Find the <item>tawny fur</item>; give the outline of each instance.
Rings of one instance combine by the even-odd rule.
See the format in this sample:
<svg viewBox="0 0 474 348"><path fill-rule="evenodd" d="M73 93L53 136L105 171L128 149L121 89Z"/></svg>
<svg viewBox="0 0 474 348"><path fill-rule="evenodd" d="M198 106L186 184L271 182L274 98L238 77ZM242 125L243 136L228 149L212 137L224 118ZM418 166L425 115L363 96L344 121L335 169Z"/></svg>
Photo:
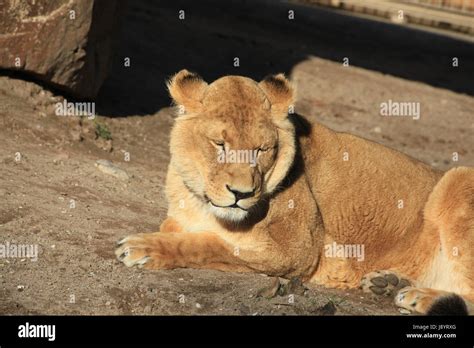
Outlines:
<svg viewBox="0 0 474 348"><path fill-rule="evenodd" d="M455 292L474 302L474 168L455 168L444 174L397 151L349 134L335 132L319 124L301 125L301 119L288 113L294 98L293 88L283 75L272 76L259 83L244 77L226 76L208 85L196 75L184 70L173 77L168 84L174 102L184 108L177 118L171 134L170 148L171 156L167 179L166 192L169 203L168 218L162 223L161 232L133 235L125 239L117 250L117 254L128 267L137 264L150 269L183 267L208 268L230 271L249 271L284 277L297 276L311 282L337 288L356 288L364 274L377 270L390 270L406 276L418 287L430 288L430 294ZM233 163L218 163L216 153L222 145L226 149L260 149L257 166ZM325 257L324 246L332 243L364 245L365 259ZM253 192L252 196L239 201L240 208L221 208L233 205L237 201L229 188L242 192Z"/></svg>

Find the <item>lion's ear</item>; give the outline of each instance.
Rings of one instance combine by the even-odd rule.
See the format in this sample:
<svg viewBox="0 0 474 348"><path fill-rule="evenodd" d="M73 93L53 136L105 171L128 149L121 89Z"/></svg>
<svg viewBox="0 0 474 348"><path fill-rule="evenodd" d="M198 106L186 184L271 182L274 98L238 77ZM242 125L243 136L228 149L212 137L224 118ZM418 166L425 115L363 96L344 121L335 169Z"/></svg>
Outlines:
<svg viewBox="0 0 474 348"><path fill-rule="evenodd" d="M185 69L183 69L172 77L167 84L169 92L175 103L178 105L184 106L186 113L198 111L201 107L203 97L208 85L200 76Z"/></svg>
<svg viewBox="0 0 474 348"><path fill-rule="evenodd" d="M288 115L289 109L292 105L294 101L294 90L290 82L284 75L280 73L281 74L268 76L259 83L260 88L264 91L271 105L272 114L278 117L285 117Z"/></svg>

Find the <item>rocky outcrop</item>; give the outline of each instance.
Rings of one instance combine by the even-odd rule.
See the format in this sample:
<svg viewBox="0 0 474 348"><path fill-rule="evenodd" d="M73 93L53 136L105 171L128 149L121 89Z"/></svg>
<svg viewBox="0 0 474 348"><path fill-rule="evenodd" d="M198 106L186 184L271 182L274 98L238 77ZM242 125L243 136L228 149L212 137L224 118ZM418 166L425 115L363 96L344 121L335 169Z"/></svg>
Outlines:
<svg viewBox="0 0 474 348"><path fill-rule="evenodd" d="M114 38L114 33L117 29L118 19L120 15L120 7L119 0L109 0L105 1L95 0L35 0L31 1L13 0L6 0L0 3L0 69L16 70L25 72L73 95L80 98L94 98L106 76L108 67L112 53Z"/></svg>

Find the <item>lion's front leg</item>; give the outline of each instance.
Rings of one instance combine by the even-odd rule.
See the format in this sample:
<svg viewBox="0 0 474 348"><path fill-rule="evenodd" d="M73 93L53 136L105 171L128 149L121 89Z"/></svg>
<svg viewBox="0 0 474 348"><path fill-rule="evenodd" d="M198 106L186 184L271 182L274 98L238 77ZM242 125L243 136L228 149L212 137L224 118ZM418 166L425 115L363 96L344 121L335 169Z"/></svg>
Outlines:
<svg viewBox="0 0 474 348"><path fill-rule="evenodd" d="M209 232L182 233L182 232L159 232L155 233L145 233L128 236L120 241L115 252L119 260L129 267L136 265L147 269L168 269L189 267L190 268L202 268L241 272L253 270L245 264L245 262L235 255L233 248L217 235Z"/></svg>
<svg viewBox="0 0 474 348"><path fill-rule="evenodd" d="M160 227L160 232L182 232L184 231L183 228L179 222L173 218L171 217L167 217L162 223Z"/></svg>

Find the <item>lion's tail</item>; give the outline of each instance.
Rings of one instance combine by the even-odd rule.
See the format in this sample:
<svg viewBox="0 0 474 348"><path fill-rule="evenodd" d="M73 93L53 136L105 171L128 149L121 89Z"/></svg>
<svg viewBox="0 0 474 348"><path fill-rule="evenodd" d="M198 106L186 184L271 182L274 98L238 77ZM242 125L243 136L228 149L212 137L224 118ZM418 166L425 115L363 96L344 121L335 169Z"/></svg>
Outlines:
<svg viewBox="0 0 474 348"><path fill-rule="evenodd" d="M469 309L467 304L462 297L456 294L449 294L451 295L442 296L435 300L425 315L440 316L466 316L470 314L473 315L473 308Z"/></svg>

